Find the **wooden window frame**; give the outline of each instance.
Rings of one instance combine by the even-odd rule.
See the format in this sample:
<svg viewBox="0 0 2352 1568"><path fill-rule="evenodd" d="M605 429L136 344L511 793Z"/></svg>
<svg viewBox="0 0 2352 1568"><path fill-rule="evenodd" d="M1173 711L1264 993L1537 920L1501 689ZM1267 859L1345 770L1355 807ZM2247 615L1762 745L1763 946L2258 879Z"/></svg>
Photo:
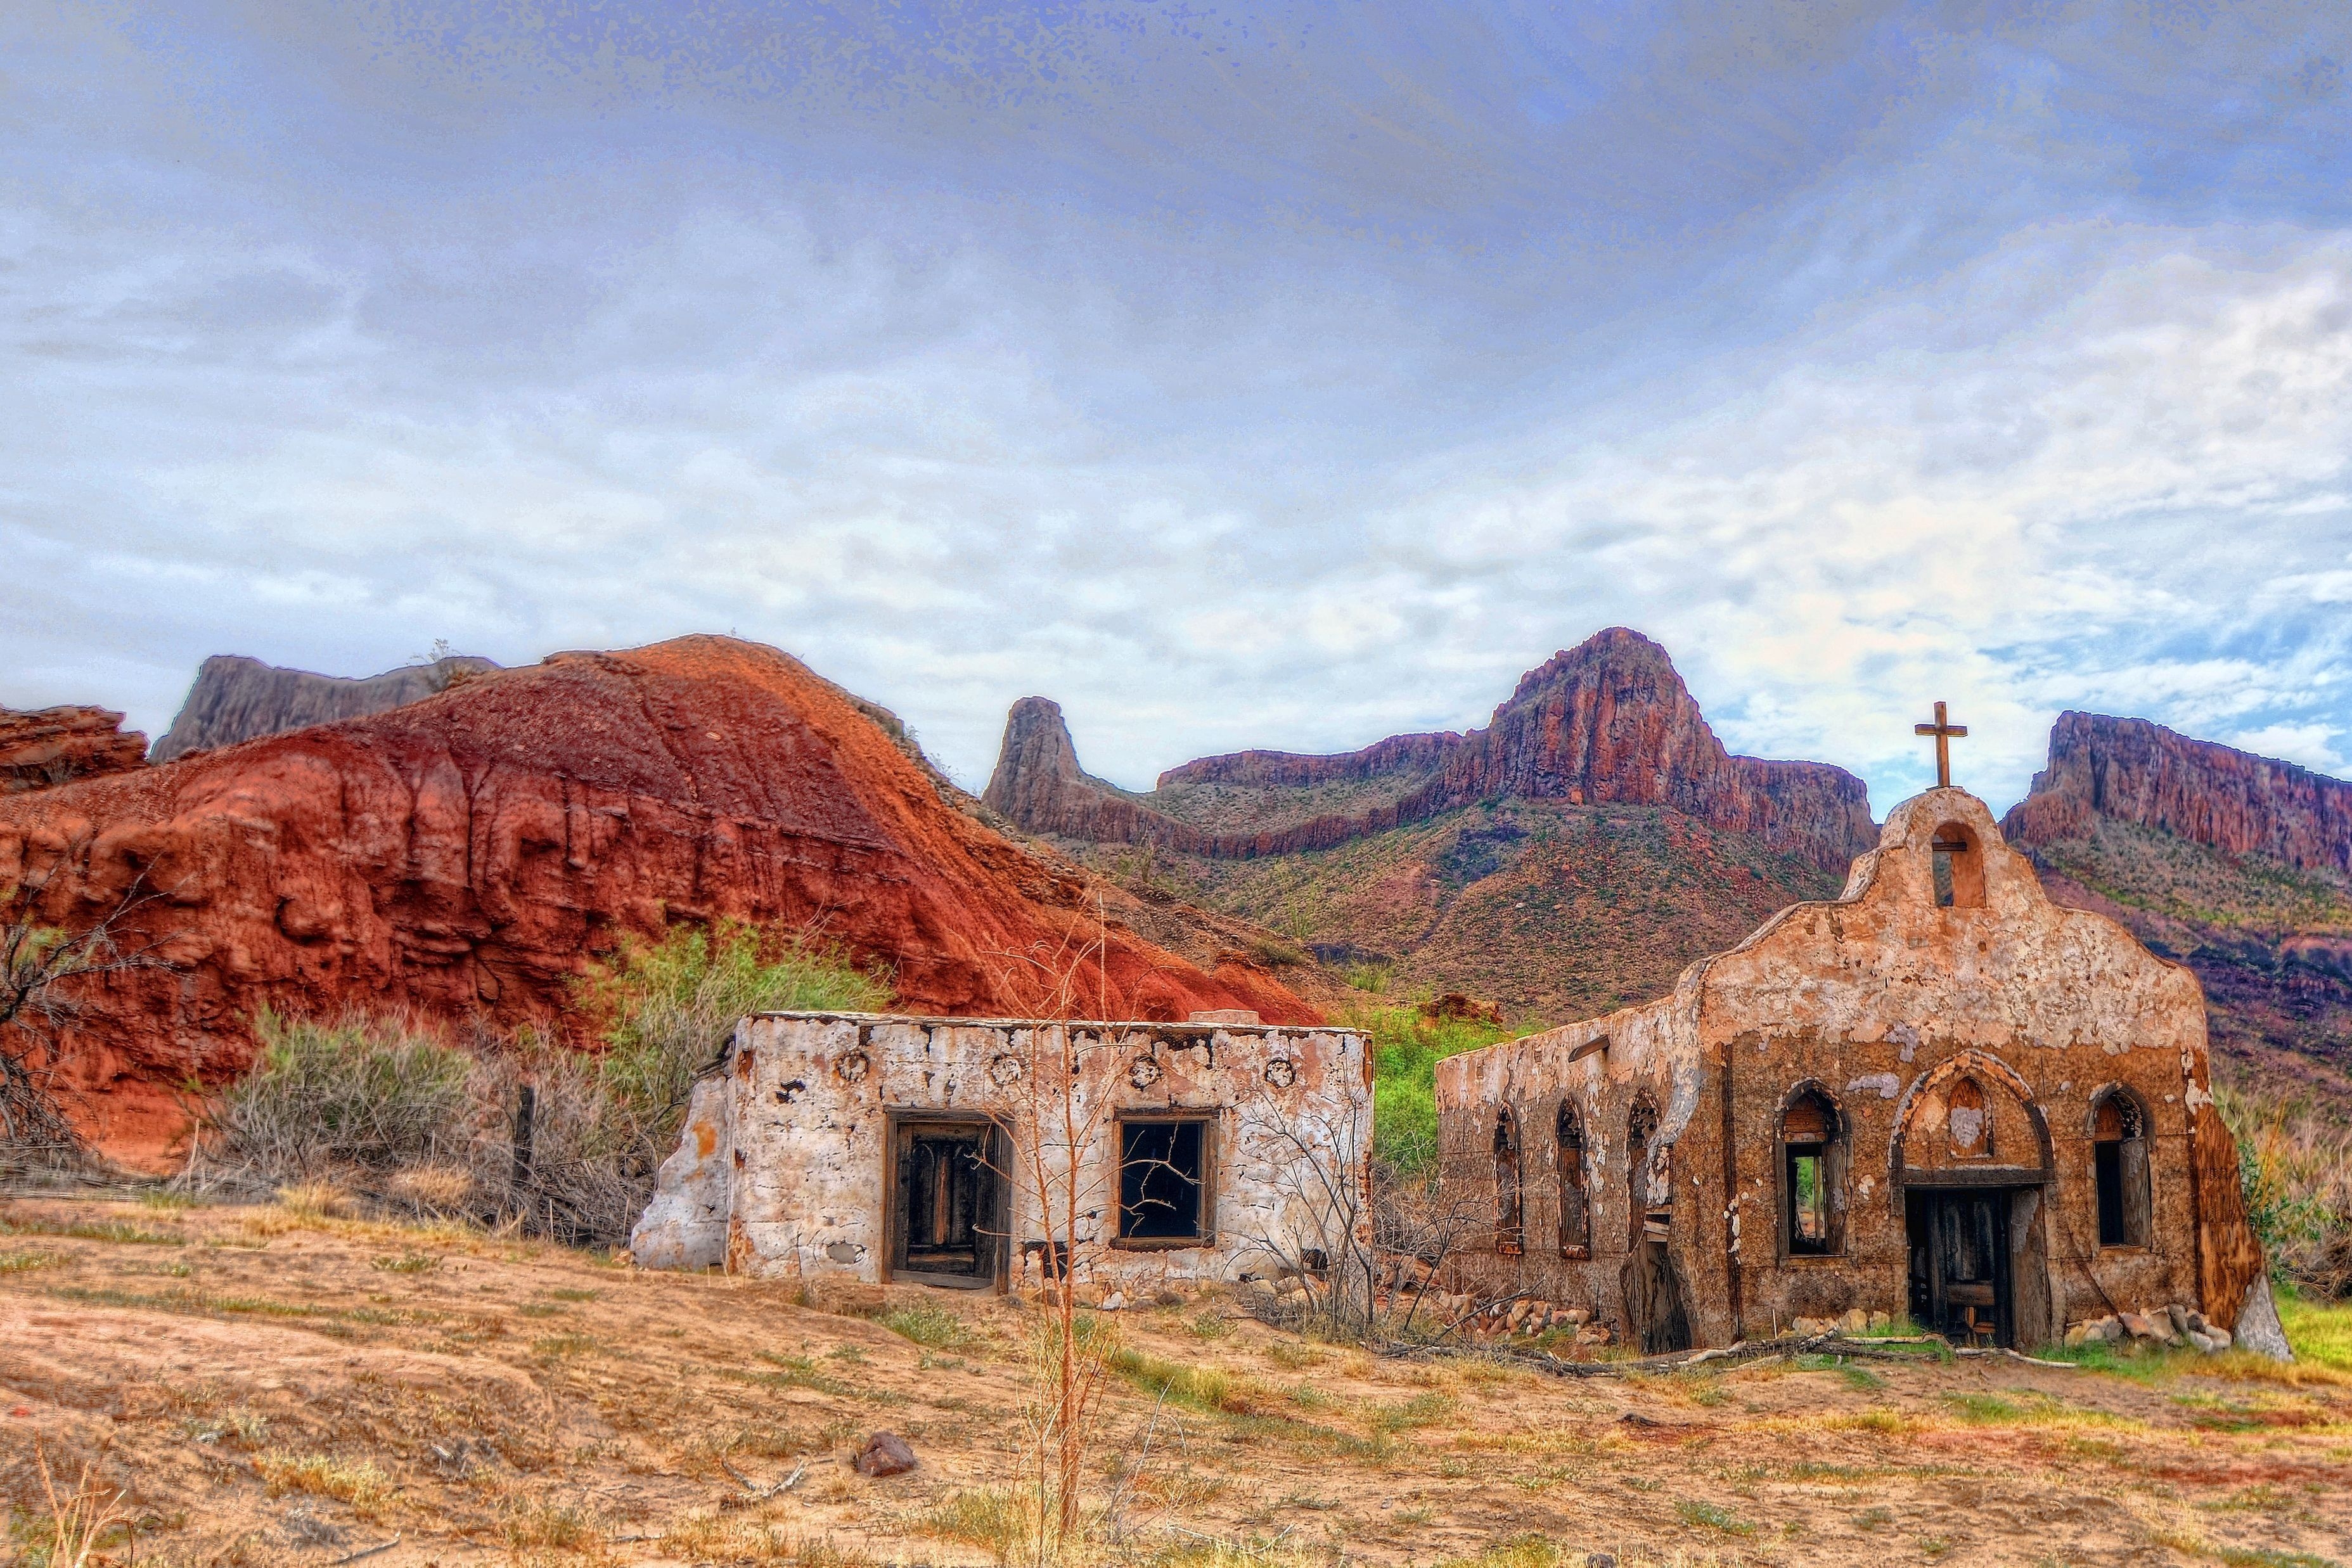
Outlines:
<svg viewBox="0 0 2352 1568"><path fill-rule="evenodd" d="M1221 1113L1215 1109L1171 1108L1161 1110L1114 1110L1112 1120L1112 1235L1108 1245L1115 1250L1142 1252L1186 1250L1215 1247L1217 1239L1216 1193L1220 1154ZM1122 1235L1127 1219L1124 1202L1125 1129L1131 1124L1199 1123L1202 1127L1202 1168L1198 1229L1192 1236L1130 1237Z"/></svg>

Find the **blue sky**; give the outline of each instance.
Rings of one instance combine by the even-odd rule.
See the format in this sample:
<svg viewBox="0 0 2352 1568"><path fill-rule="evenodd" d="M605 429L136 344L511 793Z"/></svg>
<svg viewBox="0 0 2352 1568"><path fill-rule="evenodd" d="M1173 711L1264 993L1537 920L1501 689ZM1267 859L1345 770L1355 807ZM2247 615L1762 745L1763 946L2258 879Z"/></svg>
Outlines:
<svg viewBox="0 0 2352 1568"><path fill-rule="evenodd" d="M903 715L957 777L984 780L1008 702L1034 691L1063 701L1090 768L1133 786L1189 756L1249 746L1337 751L1398 731L1481 724L1524 669L1611 623L1661 639L1732 748L1853 768L1882 813L1928 776L1910 726L1940 696L1973 728L1957 771L1998 806L2021 794L2062 708L2133 714L2339 773L2352 771L2352 23L2340 5L1487 6L316 5L58 5L0 11L1 703L104 702L160 731L205 654L368 674L446 642L509 662L707 629L771 640Z"/></svg>

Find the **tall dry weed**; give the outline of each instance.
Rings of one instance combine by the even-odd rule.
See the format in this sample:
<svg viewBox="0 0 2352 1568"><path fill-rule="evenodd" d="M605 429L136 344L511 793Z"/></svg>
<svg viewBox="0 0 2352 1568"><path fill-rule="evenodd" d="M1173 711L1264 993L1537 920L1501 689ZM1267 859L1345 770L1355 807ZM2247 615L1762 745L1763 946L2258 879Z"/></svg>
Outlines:
<svg viewBox="0 0 2352 1568"><path fill-rule="evenodd" d="M2352 1293L2352 1125L2310 1099L2220 1086L2215 1090L2216 1104L2237 1141L2249 1217L2277 1273L2306 1296L2337 1300Z"/></svg>
<svg viewBox="0 0 2352 1568"><path fill-rule="evenodd" d="M596 1036L584 1049L537 1032L459 1031L410 1013L356 1014L323 1020L258 1017L263 1047L253 1071L218 1096L184 1184L262 1194L328 1182L372 1207L423 1219L472 1218L583 1246L623 1242L651 1193L655 1171L671 1151L694 1080L714 1065L741 1016L768 1009L873 1009L888 1004L889 984L795 932L778 933L725 922L710 931L682 928L660 942L630 945L580 984L576 996Z"/></svg>

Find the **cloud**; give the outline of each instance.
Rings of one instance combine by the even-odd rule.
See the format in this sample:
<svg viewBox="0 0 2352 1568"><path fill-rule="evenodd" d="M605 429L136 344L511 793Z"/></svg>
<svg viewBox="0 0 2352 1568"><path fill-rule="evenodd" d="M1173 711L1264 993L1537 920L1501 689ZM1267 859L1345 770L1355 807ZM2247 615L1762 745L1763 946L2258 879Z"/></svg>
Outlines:
<svg viewBox="0 0 2352 1568"><path fill-rule="evenodd" d="M2197 734L2278 736L2303 759L2352 753L2345 684L2352 242L2336 90L2303 68L2328 45L2290 14L2256 9L2102 51L2099 6L1932 40L1876 5L1661 11L1619 26L1477 15L967 9L929 23L783 8L578 14L537 33L505 31L499 13L400 5L265 27L227 5L115 26L18 21L25 154L0 193L0 701L110 700L159 729L201 657L224 650L362 674L449 640L507 660L708 629L771 639L905 715L959 777L985 778L1008 701L1034 690L1064 700L1089 768L1133 785L1202 751L1358 746L1393 731L1478 724L1527 667L1614 621L1659 636L1734 747L1856 768L1882 810L1927 776L1910 726L1939 697L1973 728L1960 775L1998 802L2021 792L2059 708L2144 712ZM2230 110L2224 158L2204 88L2236 68L2263 91Z"/></svg>

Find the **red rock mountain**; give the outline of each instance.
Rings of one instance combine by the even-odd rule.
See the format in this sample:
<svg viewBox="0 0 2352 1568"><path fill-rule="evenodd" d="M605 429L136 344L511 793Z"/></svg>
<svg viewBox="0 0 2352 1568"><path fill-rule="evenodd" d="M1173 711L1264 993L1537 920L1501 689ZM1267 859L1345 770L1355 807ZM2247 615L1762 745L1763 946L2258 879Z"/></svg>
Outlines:
<svg viewBox="0 0 2352 1568"><path fill-rule="evenodd" d="M364 678L340 678L272 666L242 656L215 656L205 660L170 729L155 743L152 760L163 763L191 752L299 729L384 711L442 691L454 683L499 668L490 660L470 656L450 656Z"/></svg>
<svg viewBox="0 0 2352 1568"><path fill-rule="evenodd" d="M1165 1019L1208 1008L1254 1008L1272 1021L1315 1017L1293 994L1234 953L1210 973L1112 922L1103 963L1070 962L1098 926L1079 877L1004 839L960 806L892 721L771 647L697 636L624 653L562 653L535 667L490 673L394 710L202 752L160 767L0 799L0 886L48 872L40 917L72 928L89 923L139 887L159 894L132 921L175 967L114 976L59 1042L64 1081L80 1114L118 1152L150 1147L181 1125L173 1090L188 1079L222 1082L249 1062L256 1008L306 1013L403 1005L509 1026L561 1017L569 978L626 934L656 935L672 922L734 916L804 927L895 969L901 1005L942 1013L1020 1013L1037 1007L1053 974L1072 971L1084 1011Z"/></svg>
<svg viewBox="0 0 2352 1568"><path fill-rule="evenodd" d="M1730 756L1713 732L1661 646L1622 626L1605 630L1526 674L1484 731L1392 736L1360 752L1328 757L1255 751L1194 761L1163 773L1151 795L1136 795L1082 773L1058 706L1042 698L1025 698L1011 710L1000 760L982 799L1023 828L1059 837L1106 843L1152 844L1182 854L1238 859L1327 848L1481 802L1511 799L1663 807L1842 875L1851 858L1876 842L1864 783L1827 764Z"/></svg>
<svg viewBox="0 0 2352 1568"><path fill-rule="evenodd" d="M2065 712L2053 728L2049 765L2003 822L2004 835L2032 855L2054 900L2111 914L2159 952L2187 962L2205 986L2216 1052L2239 1069L2342 1091L2352 1085L2352 784L2286 763L2185 737L2147 721Z"/></svg>
<svg viewBox="0 0 2352 1568"><path fill-rule="evenodd" d="M2005 835L2034 844L2080 837L2097 817L2136 823L2238 856L2258 856L2300 869L2352 874L2352 784L2294 764L2185 737L2147 721L2068 711L2059 717L2052 733L2049 763L2003 824Z"/></svg>
<svg viewBox="0 0 2352 1568"><path fill-rule="evenodd" d="M79 779L138 769L145 766L146 739L142 732L121 731L124 714L94 707L65 706L28 711L0 710L0 795L49 788Z"/></svg>

